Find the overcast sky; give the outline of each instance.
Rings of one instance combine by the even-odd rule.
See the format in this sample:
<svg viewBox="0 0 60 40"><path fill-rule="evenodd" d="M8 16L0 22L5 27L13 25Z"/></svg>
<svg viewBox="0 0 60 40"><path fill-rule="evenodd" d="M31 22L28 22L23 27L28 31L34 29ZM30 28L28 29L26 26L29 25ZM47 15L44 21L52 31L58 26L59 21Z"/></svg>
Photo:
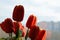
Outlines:
<svg viewBox="0 0 60 40"><path fill-rule="evenodd" d="M0 22L1 22L5 19L9 17L9 18L13 18L12 17L13 10L15 5L20 5L20 4L24 6L25 12L23 23L26 23L27 19L31 13L32 14L33 14L37 16L38 21L56 21L54 22L59 21L60 21L60 0L0 0Z"/></svg>

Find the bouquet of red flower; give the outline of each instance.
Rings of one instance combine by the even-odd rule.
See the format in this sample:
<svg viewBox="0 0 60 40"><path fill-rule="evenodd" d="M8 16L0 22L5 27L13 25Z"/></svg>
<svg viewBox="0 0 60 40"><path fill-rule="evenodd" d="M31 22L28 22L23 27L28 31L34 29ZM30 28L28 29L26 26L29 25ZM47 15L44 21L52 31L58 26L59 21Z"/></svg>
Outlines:
<svg viewBox="0 0 60 40"><path fill-rule="evenodd" d="M45 30L41 30L39 27L39 26L36 25L36 22L37 22L37 17L32 14L32 15L30 15L26 23L26 28L22 25L22 23L21 23L23 21L23 18L24 18L24 7L22 5L15 6L14 10L13 10L13 16L12 17L13 18L13 21L10 18L5 19L0 25L3 31L9 34L9 40L28 40L31 39L31 40L46 40L46 31ZM14 33L15 35L14 37L12 37L12 33ZM28 29L25 29L28 28ZM26 31L26 30L28 30ZM28 38L30 38L28 39ZM6 39L6 40L8 40Z"/></svg>

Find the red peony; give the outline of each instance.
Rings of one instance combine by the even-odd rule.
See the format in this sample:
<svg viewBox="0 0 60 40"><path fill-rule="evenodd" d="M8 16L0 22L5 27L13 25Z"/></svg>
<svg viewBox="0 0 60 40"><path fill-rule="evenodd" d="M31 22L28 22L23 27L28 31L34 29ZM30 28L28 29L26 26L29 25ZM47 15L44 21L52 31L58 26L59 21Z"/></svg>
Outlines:
<svg viewBox="0 0 60 40"><path fill-rule="evenodd" d="M27 21L26 26L31 29L36 23L37 18L35 17L37 16L31 15L30 15Z"/></svg>
<svg viewBox="0 0 60 40"><path fill-rule="evenodd" d="M35 40L46 40L46 31L45 30L41 30Z"/></svg>
<svg viewBox="0 0 60 40"><path fill-rule="evenodd" d="M24 7L22 5L18 5L17 7L16 5L13 11L13 20L18 21L22 21L24 16Z"/></svg>
<svg viewBox="0 0 60 40"><path fill-rule="evenodd" d="M2 30L6 32L7 33L12 33L12 29L13 25L12 20L10 18L6 18L8 19L5 19L5 21L1 23L1 26Z"/></svg>
<svg viewBox="0 0 60 40"><path fill-rule="evenodd" d="M30 36L28 37L32 39L30 40L34 40L39 32L39 27L35 26L32 28L31 28L28 35Z"/></svg>

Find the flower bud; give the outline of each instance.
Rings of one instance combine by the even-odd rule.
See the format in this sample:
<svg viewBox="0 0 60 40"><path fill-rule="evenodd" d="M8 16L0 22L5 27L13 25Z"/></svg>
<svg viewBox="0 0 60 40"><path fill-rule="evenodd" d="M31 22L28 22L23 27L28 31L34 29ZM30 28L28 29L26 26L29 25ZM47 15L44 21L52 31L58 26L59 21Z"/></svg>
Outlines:
<svg viewBox="0 0 60 40"><path fill-rule="evenodd" d="M13 20L20 22L23 20L24 14L24 7L22 5L18 5L17 7L16 5L13 11Z"/></svg>
<svg viewBox="0 0 60 40"><path fill-rule="evenodd" d="M35 24L36 26L36 20L37 20L36 16L32 15L30 15L27 21L26 26L31 29Z"/></svg>

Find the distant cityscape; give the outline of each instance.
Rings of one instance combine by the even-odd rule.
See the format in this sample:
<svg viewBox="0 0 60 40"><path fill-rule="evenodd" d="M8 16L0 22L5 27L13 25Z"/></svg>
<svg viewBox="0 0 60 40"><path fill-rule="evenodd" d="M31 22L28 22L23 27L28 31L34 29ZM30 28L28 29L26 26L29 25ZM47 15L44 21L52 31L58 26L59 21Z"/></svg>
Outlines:
<svg viewBox="0 0 60 40"><path fill-rule="evenodd" d="M52 22L48 22L42 21L44 22L40 22L36 24L41 28L45 29L47 32L47 36L46 40L60 40L60 22L56 22L50 21Z"/></svg>
<svg viewBox="0 0 60 40"><path fill-rule="evenodd" d="M44 29L52 31L55 31L60 32L60 22L56 22L50 21L52 22L48 22L42 21L44 22L39 22L37 25Z"/></svg>

